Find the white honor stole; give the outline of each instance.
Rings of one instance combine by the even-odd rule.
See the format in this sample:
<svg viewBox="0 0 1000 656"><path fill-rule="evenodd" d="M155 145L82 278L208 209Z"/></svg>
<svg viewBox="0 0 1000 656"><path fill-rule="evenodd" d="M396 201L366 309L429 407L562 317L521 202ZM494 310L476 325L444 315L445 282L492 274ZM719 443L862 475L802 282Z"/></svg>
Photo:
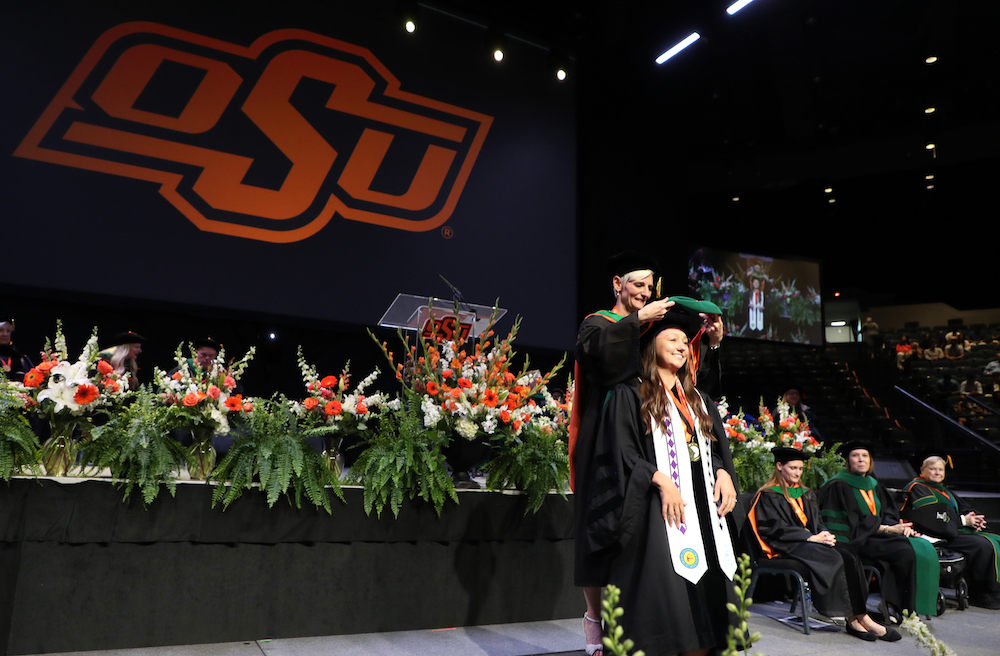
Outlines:
<svg viewBox="0 0 1000 656"><path fill-rule="evenodd" d="M703 473L704 489L696 491L691 474L691 461L685 437L684 428L677 409L668 394L670 419L665 431L660 423L651 420L653 443L657 469L670 477L680 491L685 505L684 511L686 522L674 527L665 521L672 566L676 574L696 584L708 569L695 496L700 493L706 495L709 510L716 508L714 497L715 474L712 462L710 441L703 435L700 426L695 425L696 440L701 457L700 461ZM710 512L710 517L704 519L711 523L717 556L724 574L732 581L737 568L729 530L725 517L719 517L717 512ZM701 402L700 395L694 402Z"/></svg>

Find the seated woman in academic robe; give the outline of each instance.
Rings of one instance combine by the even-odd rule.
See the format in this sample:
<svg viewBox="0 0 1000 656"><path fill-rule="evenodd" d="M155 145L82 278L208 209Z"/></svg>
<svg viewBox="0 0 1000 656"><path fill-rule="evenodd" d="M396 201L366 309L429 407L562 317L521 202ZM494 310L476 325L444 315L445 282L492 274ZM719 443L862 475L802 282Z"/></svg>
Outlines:
<svg viewBox="0 0 1000 656"><path fill-rule="evenodd" d="M895 629L881 625L867 614L866 601L868 593L867 580L862 563L855 552L845 543L840 543L821 521L820 511L813 493L799 484L805 461L811 456L795 448L776 447L772 450L776 469L769 481L758 491L749 516L750 522L763 552L769 558L782 556L796 560L809 568L813 603L817 611L833 619L845 618L847 634L869 641L897 641L902 637Z"/></svg>
<svg viewBox="0 0 1000 656"><path fill-rule="evenodd" d="M736 505L735 476L723 426L713 402L695 388L688 371L689 343L702 329L702 319L675 306L641 337L641 377L617 385L608 396L597 442L595 478L588 491L587 533L590 544L611 554L609 582L621 589L622 625L625 635L649 655L704 654L724 648L729 627L734 619L725 606L735 598L732 577L736 570L731 527L727 517Z"/></svg>
<svg viewBox="0 0 1000 656"><path fill-rule="evenodd" d="M901 512L902 517L911 521L914 527L923 533L944 540L943 545L964 555L967 560L966 577L970 590L970 602L975 605L992 609L1000 609L1000 584L997 567L1000 550L1000 536L985 532L986 521L984 516L976 513L972 507L943 484L946 460L937 455L926 458L922 464L919 477L909 482L905 488L906 496Z"/></svg>
<svg viewBox="0 0 1000 656"><path fill-rule="evenodd" d="M839 541L849 544L865 562L876 566L880 572L881 594L895 622L901 617L899 611L906 609L924 615L935 615L940 573L940 567L936 550L914 530L910 522L900 520L898 507L888 492L874 477L874 464L869 445L855 440L841 447L848 468L836 474L817 491L823 522Z"/></svg>

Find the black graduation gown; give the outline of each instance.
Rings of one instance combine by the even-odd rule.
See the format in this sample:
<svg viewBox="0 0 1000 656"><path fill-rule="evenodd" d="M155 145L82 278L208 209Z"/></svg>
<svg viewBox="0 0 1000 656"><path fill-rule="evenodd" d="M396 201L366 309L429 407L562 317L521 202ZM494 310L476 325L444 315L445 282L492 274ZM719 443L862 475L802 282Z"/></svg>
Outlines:
<svg viewBox="0 0 1000 656"><path fill-rule="evenodd" d="M652 485L652 478L657 468L652 436L643 425L640 413L639 381L635 380L617 386L608 398L597 446L595 480L590 492L588 535L591 547L613 554L609 559L609 582L622 590L620 604L625 612L619 621L627 637L648 654L671 654L700 649L723 648L732 617L726 608L726 602L737 603L733 584L721 570L714 548L714 534L705 518L718 511L702 494L696 495L703 539L706 546L709 569L696 585L674 573L658 489ZM716 469L725 468L723 454L726 442L712 442L712 459ZM700 463L692 463L692 477L696 488L704 484ZM702 396L711 414L715 406ZM716 415L712 420L721 430L721 421Z"/></svg>
<svg viewBox="0 0 1000 656"><path fill-rule="evenodd" d="M966 556L966 579L969 585L971 595L1000 593L1000 582L998 578L998 564L997 543L1000 539L992 540L984 534L962 526L961 516L975 511L970 505L944 486L940 486L954 500L954 504L945 502L932 491L931 484L918 478L908 483L905 489L906 496L901 513L904 518L912 522L917 531L945 540L943 545Z"/></svg>
<svg viewBox="0 0 1000 656"><path fill-rule="evenodd" d="M867 579L857 554L846 544L839 543L834 547L807 541L811 536L827 530L820 520L820 511L811 491L803 495L807 524L803 526L791 505L781 493L762 488L755 497L750 515L751 523L764 552L772 557L787 557L805 564L810 570L810 586L813 604L820 613L828 617L852 617L866 612Z"/></svg>
<svg viewBox="0 0 1000 656"><path fill-rule="evenodd" d="M864 561L875 564L881 573L881 596L896 609L916 610L916 585L917 559L909 538L901 535L879 533L878 529L882 524L891 526L899 523L899 510L883 485L877 483L873 490L881 514L874 515L859 506L855 488L840 480L830 479L817 492L823 520L829 530L837 536L838 540L848 543ZM929 609L923 608L924 612L931 613Z"/></svg>

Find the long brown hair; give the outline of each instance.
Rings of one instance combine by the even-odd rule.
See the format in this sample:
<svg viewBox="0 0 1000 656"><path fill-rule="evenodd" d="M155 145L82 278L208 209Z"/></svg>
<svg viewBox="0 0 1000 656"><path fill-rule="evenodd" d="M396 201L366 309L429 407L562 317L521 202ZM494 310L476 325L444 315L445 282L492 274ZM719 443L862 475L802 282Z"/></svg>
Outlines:
<svg viewBox="0 0 1000 656"><path fill-rule="evenodd" d="M777 462L775 468L771 476L758 490L762 490L776 485L780 488L783 495L790 504L792 500L788 493L788 486L782 473L777 468ZM804 489L803 496L807 496L812 494L811 490L802 485L800 480L799 487ZM806 465L808 461L804 461L804 466Z"/></svg>
<svg viewBox="0 0 1000 656"><path fill-rule="evenodd" d="M650 416L659 418L665 426L669 413L670 403L667 398L667 393L657 371L655 337L648 341L641 353L641 372L642 380L640 391L642 401L641 410L644 424L648 430ZM688 372L688 367L687 363L676 373L689 406L704 435L711 440L716 440L713 430L713 421L704 408L703 401L696 389Z"/></svg>

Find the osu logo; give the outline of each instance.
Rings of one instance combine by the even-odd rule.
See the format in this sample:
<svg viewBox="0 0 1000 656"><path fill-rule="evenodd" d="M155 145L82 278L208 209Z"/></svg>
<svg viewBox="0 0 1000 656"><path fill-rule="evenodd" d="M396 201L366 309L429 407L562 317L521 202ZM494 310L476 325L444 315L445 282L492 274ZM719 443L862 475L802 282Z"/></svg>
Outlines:
<svg viewBox="0 0 1000 656"><path fill-rule="evenodd" d="M680 554L680 560L684 567L691 569L697 567L699 560L697 552L689 548L684 548Z"/></svg>
<svg viewBox="0 0 1000 656"><path fill-rule="evenodd" d="M308 238L324 227L335 214L347 219L411 231L435 230L451 217L492 122L491 117L400 90L398 81L367 49L298 29L271 31L247 48L153 23L127 23L110 29L98 39L16 151L17 156L157 183L160 194L201 230L270 242L291 242Z"/></svg>

